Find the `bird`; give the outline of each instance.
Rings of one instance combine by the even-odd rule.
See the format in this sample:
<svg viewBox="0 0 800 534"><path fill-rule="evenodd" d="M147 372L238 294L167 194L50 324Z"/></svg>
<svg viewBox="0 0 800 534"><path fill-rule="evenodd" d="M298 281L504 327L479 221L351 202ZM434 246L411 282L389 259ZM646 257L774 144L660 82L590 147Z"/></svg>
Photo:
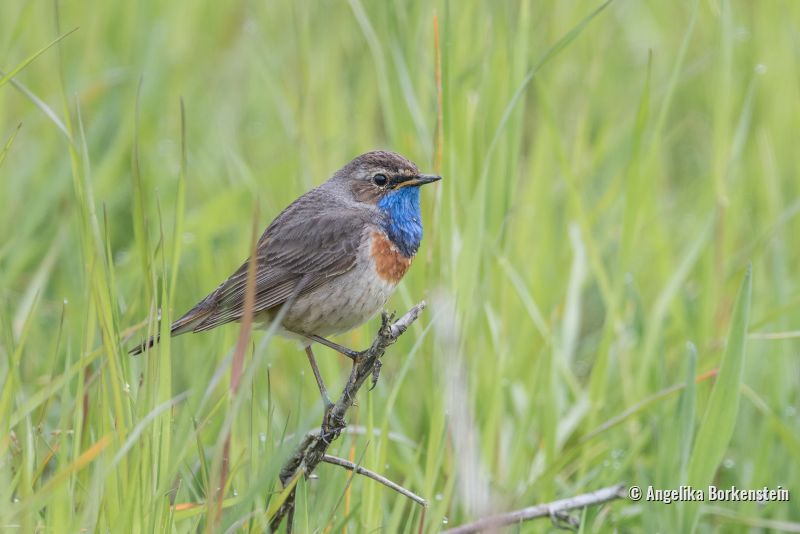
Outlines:
<svg viewBox="0 0 800 534"><path fill-rule="evenodd" d="M268 328L275 320L279 321L277 334L300 341L308 358L326 410L333 406L319 371L312 348L314 341L325 345L355 360L359 353L326 339L360 326L381 311L412 263L423 237L419 187L441 180L441 176L421 173L415 163L396 152L377 150L359 155L333 174L328 180L299 197L275 217L256 243L253 321L257 327ZM237 270L197 304L170 325L170 336L203 332L231 322L241 321L245 314L245 297L250 257ZM133 355L142 353L159 341L155 335L129 351Z"/></svg>

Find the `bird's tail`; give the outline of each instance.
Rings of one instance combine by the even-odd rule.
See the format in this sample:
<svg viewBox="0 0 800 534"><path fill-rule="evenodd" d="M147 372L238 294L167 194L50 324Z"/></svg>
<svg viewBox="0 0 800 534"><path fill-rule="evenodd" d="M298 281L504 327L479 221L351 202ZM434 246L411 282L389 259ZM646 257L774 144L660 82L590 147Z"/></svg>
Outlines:
<svg viewBox="0 0 800 534"><path fill-rule="evenodd" d="M197 325L203 321L212 310L206 307L201 307L201 303L173 323L170 329L170 336L174 337L181 334L192 331ZM137 355L152 347L160 341L160 333L159 333L138 345L129 351L129 354L133 356Z"/></svg>
<svg viewBox="0 0 800 534"><path fill-rule="evenodd" d="M140 354L146 350L154 346L160 339L160 334L155 336L151 336L148 340L138 345L129 351L129 355L135 356Z"/></svg>

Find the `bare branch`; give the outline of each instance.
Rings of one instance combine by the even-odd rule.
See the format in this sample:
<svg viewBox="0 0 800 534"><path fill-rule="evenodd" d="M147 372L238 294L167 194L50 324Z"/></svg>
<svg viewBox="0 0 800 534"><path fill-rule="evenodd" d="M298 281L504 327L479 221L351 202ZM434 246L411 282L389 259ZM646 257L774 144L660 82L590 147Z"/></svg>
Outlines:
<svg viewBox="0 0 800 534"><path fill-rule="evenodd" d="M427 506L427 501L409 490L386 478L381 475L354 463L344 459L326 454L321 461L339 466L372 479L401 494L422 506Z"/></svg>
<svg viewBox="0 0 800 534"><path fill-rule="evenodd" d="M625 487L622 483L614 486L603 488L594 492L583 494L549 503L537 505L510 512L494 515L444 531L443 534L468 534L475 533L538 518L552 518L561 519L565 517L564 512L589 506L601 504L625 497Z"/></svg>
<svg viewBox="0 0 800 534"><path fill-rule="evenodd" d="M387 348L397 340L419 316L426 304L423 300L396 321L392 322L394 316L384 312L380 329L370 348L358 354L354 361L350 376L339 398L325 416L319 429L308 433L293 454L285 463L280 473L281 484L285 487L301 467L307 476L311 474L318 464L325 458L325 454L330 445L340 434L346 426L344 417L355 401L358 392L370 375L375 381L380 367L380 360ZM289 518L288 529L291 530L291 516L294 509L295 493L293 490L282 506L270 520L271 531L276 531L285 516Z"/></svg>

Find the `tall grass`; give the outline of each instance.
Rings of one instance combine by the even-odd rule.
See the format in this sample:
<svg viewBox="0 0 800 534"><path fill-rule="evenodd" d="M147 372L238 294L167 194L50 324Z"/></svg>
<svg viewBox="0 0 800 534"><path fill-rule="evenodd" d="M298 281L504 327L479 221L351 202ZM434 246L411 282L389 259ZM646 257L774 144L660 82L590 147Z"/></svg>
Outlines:
<svg viewBox="0 0 800 534"><path fill-rule="evenodd" d="M431 500L426 510L368 479L323 463L314 479L297 479L296 531L434 531L484 515L623 483L670 489L684 483L788 488L800 493L799 336L800 190L797 134L798 6L795 2L615 2L603 8L583 2L157 2L4 2L0 8L0 439L0 527L31 531L262 531L283 497L277 471L301 436L320 422L321 404L305 358L293 343L256 332L246 348L238 388L229 387L237 326L168 340L145 356L130 358L126 349L167 325L239 266L250 248L254 216L261 228L284 206L360 152L383 146L408 155L425 170L440 166L445 179L422 194L426 236L415 264L389 306L402 312L423 297L432 303L421 319L387 354L379 387L361 396L344 435L330 451L387 476ZM584 513L584 531L800 529L800 504L792 502L671 504L621 501ZM348 374L347 362L331 351L319 349L320 369L335 392ZM338 339L347 346L366 347L376 326L374 322ZM434 19L441 53L441 100L437 91ZM549 522L519 525L521 531L547 531Z"/></svg>

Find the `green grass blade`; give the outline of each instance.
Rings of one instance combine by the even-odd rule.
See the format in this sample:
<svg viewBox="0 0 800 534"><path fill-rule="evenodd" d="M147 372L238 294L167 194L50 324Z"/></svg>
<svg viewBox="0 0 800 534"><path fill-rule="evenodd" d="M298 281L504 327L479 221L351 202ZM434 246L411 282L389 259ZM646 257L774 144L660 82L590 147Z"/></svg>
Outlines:
<svg viewBox="0 0 800 534"><path fill-rule="evenodd" d="M741 393L745 355L745 347L749 321L752 293L752 267L748 267L735 304L726 349L720 364L719 373L713 388L697 434L688 468L688 483L694 487L702 489L712 482L714 475L726 452L736 423ZM697 506L690 506L681 531L688 532L696 526L698 510Z"/></svg>
<svg viewBox="0 0 800 534"><path fill-rule="evenodd" d="M79 29L77 27L58 37L18 64L0 78L0 88L11 80L11 79L50 48L58 43Z"/></svg>
<svg viewBox="0 0 800 534"><path fill-rule="evenodd" d="M7 141L4 146L2 150L0 150L0 167L1 167L10 149L10 148L22 125L23 124L19 123L16 128Z"/></svg>
<svg viewBox="0 0 800 534"><path fill-rule="evenodd" d="M15 79L11 79L10 83L39 109L64 135L68 142L72 143L73 141L66 127L53 109L40 98L31 91L22 83ZM0 157L0 162L2 161L2 157Z"/></svg>

